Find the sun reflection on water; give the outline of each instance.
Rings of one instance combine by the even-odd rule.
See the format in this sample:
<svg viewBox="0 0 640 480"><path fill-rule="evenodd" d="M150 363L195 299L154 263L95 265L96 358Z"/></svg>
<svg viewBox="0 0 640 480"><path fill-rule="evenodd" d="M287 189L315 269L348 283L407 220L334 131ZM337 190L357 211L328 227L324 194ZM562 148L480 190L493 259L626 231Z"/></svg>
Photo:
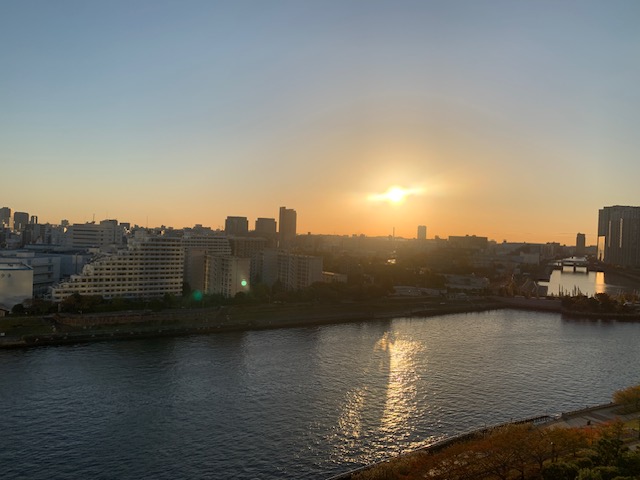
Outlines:
<svg viewBox="0 0 640 480"><path fill-rule="evenodd" d="M393 449L393 445L406 444L414 432L414 426L412 421L421 411L428 412L429 408L424 399L417 393L422 372L418 371L418 365L424 365L425 346L422 342L400 337L387 331L378 340L373 347L373 355L365 373L367 379L357 385L353 385L346 394L334 435L342 438L341 446L336 454L344 460L353 461L375 461L374 457L368 458L368 453L364 451L364 457L353 458L353 448L364 436L376 438L370 445L371 454L380 451L381 445L387 445L383 450Z"/></svg>
<svg viewBox="0 0 640 480"><path fill-rule="evenodd" d="M388 378L384 411L381 421L381 433L390 439L406 438L412 430L410 419L416 416L418 410L417 393L417 385L420 375L417 369L416 357L423 353L424 345L420 342L404 338L391 338L391 335L385 335L378 344L385 349L389 356L389 365Z"/></svg>

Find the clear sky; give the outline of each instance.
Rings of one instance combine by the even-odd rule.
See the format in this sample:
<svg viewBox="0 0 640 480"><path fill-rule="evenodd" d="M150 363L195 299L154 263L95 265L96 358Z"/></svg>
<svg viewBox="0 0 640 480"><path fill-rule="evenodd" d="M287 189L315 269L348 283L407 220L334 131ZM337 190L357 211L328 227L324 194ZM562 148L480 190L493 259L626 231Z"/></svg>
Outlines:
<svg viewBox="0 0 640 480"><path fill-rule="evenodd" d="M41 223L80 222L110 218L151 226L223 226L227 215L277 218L280 205L298 210L298 232L351 234L415 236L418 224L426 224L428 237L471 234L487 236L495 240L574 243L576 232L586 233L588 244L595 244L598 209L611 204L640 205L640 3L636 1L484 1L266 0L244 1L67 1L4 0L0 2L0 205L38 215ZM403 190L384 196L393 185Z"/></svg>

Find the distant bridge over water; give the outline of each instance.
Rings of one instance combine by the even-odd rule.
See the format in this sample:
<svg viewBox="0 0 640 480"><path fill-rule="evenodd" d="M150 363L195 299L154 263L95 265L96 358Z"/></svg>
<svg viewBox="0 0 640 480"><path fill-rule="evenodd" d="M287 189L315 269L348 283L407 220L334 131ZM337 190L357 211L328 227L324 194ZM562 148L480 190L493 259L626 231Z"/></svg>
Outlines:
<svg viewBox="0 0 640 480"><path fill-rule="evenodd" d="M587 259L583 257L571 257L569 258L563 259L557 262L556 266L560 269L567 267L573 268L573 272L577 272L579 268L584 270L587 273L589 269L589 265Z"/></svg>

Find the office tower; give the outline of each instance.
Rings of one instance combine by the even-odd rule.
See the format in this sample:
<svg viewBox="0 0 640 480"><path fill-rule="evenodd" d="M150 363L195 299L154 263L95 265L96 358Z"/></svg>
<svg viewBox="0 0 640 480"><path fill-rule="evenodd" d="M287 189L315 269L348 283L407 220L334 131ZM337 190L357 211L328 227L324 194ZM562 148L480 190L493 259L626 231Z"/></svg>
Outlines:
<svg viewBox="0 0 640 480"><path fill-rule="evenodd" d="M248 221L247 217L232 216L228 216L225 221L225 233L228 235L244 235L248 234Z"/></svg>
<svg viewBox="0 0 640 480"><path fill-rule="evenodd" d="M267 246L274 249L277 245L277 231L276 227L277 225L275 219L271 218L258 218L255 223L255 235L256 235L267 240Z"/></svg>
<svg viewBox="0 0 640 480"><path fill-rule="evenodd" d="M26 212L14 212L14 231L20 232L25 229L29 222L29 214Z"/></svg>
<svg viewBox="0 0 640 480"><path fill-rule="evenodd" d="M269 238L276 235L277 232L275 219L271 218L257 218L255 222L255 233L261 236L265 236L265 238Z"/></svg>
<svg viewBox="0 0 640 480"><path fill-rule="evenodd" d="M420 240L426 240L427 231L427 227L423 225L419 225L417 228L417 239Z"/></svg>
<svg viewBox="0 0 640 480"><path fill-rule="evenodd" d="M0 210L0 229L3 228L11 228L13 225L12 216L12 212L11 208L7 207L1 207Z"/></svg>
<svg viewBox="0 0 640 480"><path fill-rule="evenodd" d="M604 256L603 261L612 265L635 268L640 267L640 207L626 206L612 206L599 209L598 226L598 236L603 238L603 248Z"/></svg>
<svg viewBox="0 0 640 480"><path fill-rule="evenodd" d="M575 255L578 256L583 256L585 255L586 247L586 239L585 234L582 233L578 233L576 239L576 244Z"/></svg>
<svg viewBox="0 0 640 480"><path fill-rule="evenodd" d="M296 237L296 231L297 215L295 209L288 209L284 206L280 207L279 218L279 248L287 249L292 247Z"/></svg>

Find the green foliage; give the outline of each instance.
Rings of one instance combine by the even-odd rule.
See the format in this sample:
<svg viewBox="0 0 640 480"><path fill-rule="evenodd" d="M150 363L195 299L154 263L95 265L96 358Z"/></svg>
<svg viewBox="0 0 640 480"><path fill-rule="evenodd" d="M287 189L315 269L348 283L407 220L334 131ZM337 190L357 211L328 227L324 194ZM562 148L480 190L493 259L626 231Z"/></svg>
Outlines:
<svg viewBox="0 0 640 480"><path fill-rule="evenodd" d="M14 305L12 309L11 308L11 313L14 315L24 315L26 312L26 310L23 304L19 303L19 304Z"/></svg>
<svg viewBox="0 0 640 480"><path fill-rule="evenodd" d="M595 462L591 459L593 458L585 457L579 457L572 461L579 469L588 469L593 467Z"/></svg>
<svg viewBox="0 0 640 480"><path fill-rule="evenodd" d="M556 462L544 466L541 472L543 480L575 480L578 475L579 469L574 463Z"/></svg>
<svg viewBox="0 0 640 480"><path fill-rule="evenodd" d="M616 314L633 313L624 303L624 299L620 301L611 297L606 293L599 293L591 297L588 297L584 295L564 296L561 300L563 308L574 312L612 314Z"/></svg>
<svg viewBox="0 0 640 480"><path fill-rule="evenodd" d="M636 412L640 410L640 385L636 385L615 392L613 396L613 401L621 405L626 413Z"/></svg>
<svg viewBox="0 0 640 480"><path fill-rule="evenodd" d="M580 469L578 476L577 475L577 480L603 480L601 474L591 469L582 469L581 471Z"/></svg>
<svg viewBox="0 0 640 480"><path fill-rule="evenodd" d="M616 477L620 475L619 469L614 466L597 466L592 469L592 472L599 474L602 480L612 480Z"/></svg>
<svg viewBox="0 0 640 480"><path fill-rule="evenodd" d="M597 453L598 463L603 466L613 466L617 464L624 450L624 443L622 440L622 434L624 426L621 422L617 422L603 430L601 438L599 438L595 446L595 449Z"/></svg>
<svg viewBox="0 0 640 480"><path fill-rule="evenodd" d="M640 478L640 451L637 450L633 451L627 451L622 454L619 459L617 465L621 475L630 476L635 476Z"/></svg>

